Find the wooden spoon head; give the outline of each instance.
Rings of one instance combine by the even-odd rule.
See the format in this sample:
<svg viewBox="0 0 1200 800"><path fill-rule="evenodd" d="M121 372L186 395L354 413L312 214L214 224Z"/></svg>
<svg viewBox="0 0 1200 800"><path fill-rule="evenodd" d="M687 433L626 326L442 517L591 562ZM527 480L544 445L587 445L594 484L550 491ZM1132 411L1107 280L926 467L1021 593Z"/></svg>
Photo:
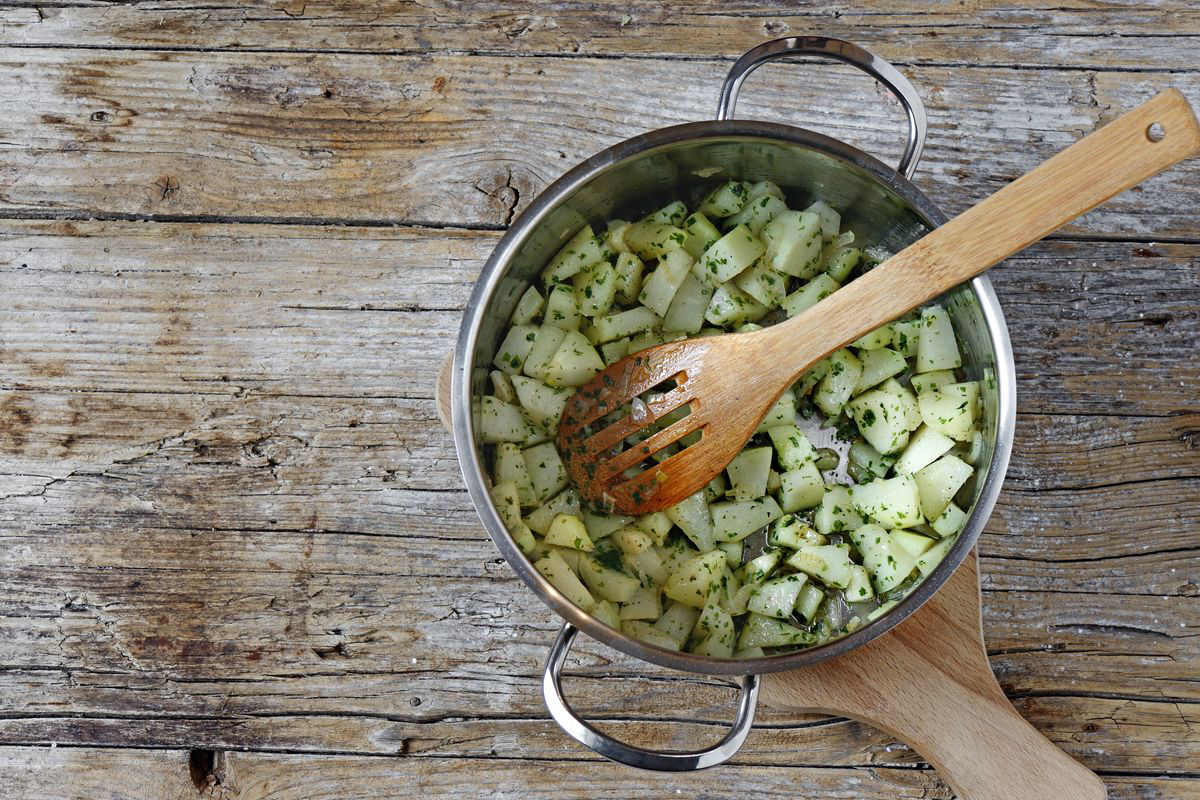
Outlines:
<svg viewBox="0 0 1200 800"><path fill-rule="evenodd" d="M738 359L746 334L691 339L652 347L614 363L578 389L566 405L558 430L558 443L567 471L582 497L604 509L639 515L668 508L698 491L720 473L744 445L783 387L772 396L747 388L753 376ZM653 456L698 431L699 441L685 443L683 449L657 463ZM644 401L635 398L657 388L663 390Z"/></svg>

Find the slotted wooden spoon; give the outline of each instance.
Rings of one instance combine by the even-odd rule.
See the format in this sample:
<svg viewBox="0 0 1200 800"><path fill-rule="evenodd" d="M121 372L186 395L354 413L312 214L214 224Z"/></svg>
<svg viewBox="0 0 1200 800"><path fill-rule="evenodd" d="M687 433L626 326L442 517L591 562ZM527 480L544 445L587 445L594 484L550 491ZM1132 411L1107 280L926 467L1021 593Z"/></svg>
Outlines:
<svg viewBox="0 0 1200 800"><path fill-rule="evenodd" d="M614 363L583 385L567 403L558 431L558 444L571 478L583 497L621 512L640 515L669 507L701 489L731 462L788 384L824 356L927 301L972 278L1120 192L1200 151L1200 125L1183 95L1172 88L1094 132L929 234L796 317L760 331L693 339L656 346ZM591 429L601 417L631 404L632 399L673 378L677 386L600 430ZM699 442L629 478L624 473L693 431L703 431ZM626 439L686 403L689 415L631 447L620 450Z"/></svg>

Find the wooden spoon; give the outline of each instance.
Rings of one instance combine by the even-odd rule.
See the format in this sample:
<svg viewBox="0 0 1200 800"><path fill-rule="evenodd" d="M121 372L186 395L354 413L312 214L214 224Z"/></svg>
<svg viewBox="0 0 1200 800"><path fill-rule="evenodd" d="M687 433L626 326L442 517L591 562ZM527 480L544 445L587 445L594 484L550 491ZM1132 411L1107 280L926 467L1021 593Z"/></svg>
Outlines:
<svg viewBox="0 0 1200 800"><path fill-rule="evenodd" d="M744 446L768 410L792 381L824 356L982 272L1120 192L1200 151L1200 126L1182 93L1171 88L1084 138L794 318L759 331L688 340L655 346L614 363L578 389L567 404L558 431L558 444L571 478L583 497L621 512L639 515L667 508L701 489L720 472ZM635 397L673 378L676 387L596 432L588 427L610 412L630 405ZM687 434L702 430L700 441L629 479L624 472ZM626 438L686 403L689 414L629 449L617 451Z"/></svg>

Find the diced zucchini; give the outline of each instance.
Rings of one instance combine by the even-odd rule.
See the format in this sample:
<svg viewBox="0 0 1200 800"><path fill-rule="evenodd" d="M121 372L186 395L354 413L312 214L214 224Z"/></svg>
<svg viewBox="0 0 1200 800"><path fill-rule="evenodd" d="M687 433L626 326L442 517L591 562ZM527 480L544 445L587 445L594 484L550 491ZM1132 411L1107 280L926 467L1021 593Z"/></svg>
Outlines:
<svg viewBox="0 0 1200 800"><path fill-rule="evenodd" d="M599 513L585 509L581 515L590 536L594 542L607 537L619 530L630 525L633 521L632 517L624 515Z"/></svg>
<svg viewBox="0 0 1200 800"><path fill-rule="evenodd" d="M560 513L553 520L545 536L545 543L552 545L582 551L590 552L595 549L582 520L578 516Z"/></svg>
<svg viewBox="0 0 1200 800"><path fill-rule="evenodd" d="M756 428L755 433L761 433L768 432L770 428L782 425L790 425L795 422L797 413L794 394L790 388L784 390Z"/></svg>
<svg viewBox="0 0 1200 800"><path fill-rule="evenodd" d="M920 509L919 494L916 482L912 476L905 475L887 479L877 479L866 484L861 484L850 488L851 502L857 511L889 528L907 528L920 524L923 520Z"/></svg>
<svg viewBox="0 0 1200 800"><path fill-rule="evenodd" d="M586 382L606 367L600 355L584 335L578 331L567 331L558 349L546 367L544 382L553 387L578 387Z"/></svg>
<svg viewBox="0 0 1200 800"><path fill-rule="evenodd" d="M972 437L974 421L978 412L979 386L977 382L965 382L944 385L939 390L918 394L918 404L922 418L926 424L953 439L960 441L969 441Z"/></svg>
<svg viewBox="0 0 1200 800"><path fill-rule="evenodd" d="M516 486L520 507L531 507L536 505L534 489L521 450L516 444L509 442L501 442L496 445L493 468L493 475L495 479L503 483L511 482Z"/></svg>
<svg viewBox="0 0 1200 800"><path fill-rule="evenodd" d="M551 361L566 335L566 331L554 325L543 324L536 332L532 347L524 361L522 369L526 375L544 381Z"/></svg>
<svg viewBox="0 0 1200 800"><path fill-rule="evenodd" d="M779 517L783 513L774 499L770 497L763 497L755 500L743 501L724 501L712 504L710 510L712 515L714 539L718 541L740 541Z"/></svg>
<svg viewBox="0 0 1200 800"><path fill-rule="evenodd" d="M876 449L864 440L855 440L852 444L848 454L848 460L851 465L858 468L859 473L866 476L860 483L866 482L876 477L885 477L896 460L896 456L880 454Z"/></svg>
<svg viewBox="0 0 1200 800"><path fill-rule="evenodd" d="M626 305L632 305L635 301L641 289L644 265L640 258L631 252L623 252L618 256L615 268L616 299Z"/></svg>
<svg viewBox="0 0 1200 800"><path fill-rule="evenodd" d="M580 576L592 594L600 598L620 603L628 602L641 587L639 580L620 571L607 566L594 556L584 552L580 559Z"/></svg>
<svg viewBox="0 0 1200 800"><path fill-rule="evenodd" d="M563 559L555 551L548 554L533 565L550 583L572 603L585 611L591 611L596 603L595 599Z"/></svg>
<svg viewBox="0 0 1200 800"><path fill-rule="evenodd" d="M894 465L894 470L897 475L913 474L932 463L952 448L954 444L953 440L941 433L927 426L921 426L911 438L907 446Z"/></svg>
<svg viewBox="0 0 1200 800"><path fill-rule="evenodd" d="M642 259L658 259L675 250L683 248L688 234L682 229L666 223L643 221L630 224L624 231L623 238L626 246Z"/></svg>
<svg viewBox="0 0 1200 800"><path fill-rule="evenodd" d="M759 647L780 647L792 645L809 645L815 643L816 639L814 635L795 626L773 618L751 613L741 631L737 645L738 650Z"/></svg>
<svg viewBox="0 0 1200 800"><path fill-rule="evenodd" d="M788 318L793 317L810 308L835 291L840 288L840 284L827 274L822 273L786 297L781 305Z"/></svg>
<svg viewBox="0 0 1200 800"><path fill-rule="evenodd" d="M893 337L891 323L882 326L862 336L849 345L859 350L869 351L887 347L891 344ZM873 383L863 388L869 388L876 384ZM860 358L864 356L860 353Z"/></svg>
<svg viewBox="0 0 1200 800"><path fill-rule="evenodd" d="M808 207L804 212L817 214L820 220L820 224L823 241L828 242L833 241L838 234L842 215L827 203L821 200L817 200Z"/></svg>
<svg viewBox="0 0 1200 800"><path fill-rule="evenodd" d="M917 484L923 513L927 519L936 519L947 506L953 497L972 474L974 468L951 454L947 454L918 471L913 476Z"/></svg>
<svg viewBox="0 0 1200 800"><path fill-rule="evenodd" d="M492 394L500 400L510 404L519 402L511 380L508 374L499 370L492 370L489 374L489 378L492 388Z"/></svg>
<svg viewBox="0 0 1200 800"><path fill-rule="evenodd" d="M582 320L579 303L574 289L571 284L562 283L551 285L548 289L544 320L546 324L561 328L567 331L577 331L580 327Z"/></svg>
<svg viewBox="0 0 1200 800"><path fill-rule="evenodd" d="M705 314L714 292L714 288L697 279L694 274L688 273L675 294L663 319L663 328L668 331L679 331L694 335L699 332L705 321Z"/></svg>
<svg viewBox="0 0 1200 800"><path fill-rule="evenodd" d="M653 329L661 323L661 318L644 305L614 314L606 314L595 319L586 332L589 343L598 344Z"/></svg>
<svg viewBox="0 0 1200 800"><path fill-rule="evenodd" d="M791 619L800 591L807 582L807 574L797 573L765 581L749 598L747 608L750 612L779 619Z"/></svg>
<svg viewBox="0 0 1200 800"><path fill-rule="evenodd" d="M760 555L742 565L737 574L744 586L757 586L766 580L782 559L783 553L777 549L767 549Z"/></svg>
<svg viewBox="0 0 1200 800"><path fill-rule="evenodd" d="M894 395L900 400L906 420L906 427L909 432L914 431L922 425L923 421L920 414L916 396L906 387L901 384L894 378L890 378L880 384L879 388Z"/></svg>
<svg viewBox="0 0 1200 800"><path fill-rule="evenodd" d="M890 591L906 579L915 565L916 557L895 541L890 533L878 525L867 524L850 533L850 538L863 557L863 566L871 576L878 593L884 594Z"/></svg>
<svg viewBox="0 0 1200 800"><path fill-rule="evenodd" d="M714 293L705 314L705 320L715 325L736 326L748 321L760 320L769 311L766 307L737 287L732 281L718 287Z"/></svg>
<svg viewBox="0 0 1200 800"><path fill-rule="evenodd" d="M528 526L537 533L543 535L548 531L554 517L561 513L580 515L580 502L578 494L574 488L567 488L553 497L531 512L525 519Z"/></svg>
<svg viewBox="0 0 1200 800"><path fill-rule="evenodd" d="M669 508L665 512L669 519L682 530L701 552L707 552L713 549L714 543L712 519L703 492L698 492Z"/></svg>
<svg viewBox="0 0 1200 800"><path fill-rule="evenodd" d="M813 583L809 582L801 589L795 608L797 614L807 622L811 623L825 597L824 592Z"/></svg>
<svg viewBox="0 0 1200 800"><path fill-rule="evenodd" d="M921 321L917 319L908 321L896 321L890 324L893 336L891 346L907 358L916 356L919 344L921 327Z"/></svg>
<svg viewBox="0 0 1200 800"><path fill-rule="evenodd" d="M726 468L731 486L730 491L733 500L751 500L764 496L766 492L766 485L772 458L772 450L769 446L768 447L748 448L739 453Z"/></svg>
<svg viewBox="0 0 1200 800"><path fill-rule="evenodd" d="M765 249L763 242L744 225L738 225L723 236L705 251L695 263L693 269L697 278L713 286L728 282L759 259Z"/></svg>
<svg viewBox="0 0 1200 800"><path fill-rule="evenodd" d="M837 588L845 588L850 581L852 564L848 551L836 545L818 545L806 544L786 560L786 564L796 569L820 580L827 586Z"/></svg>
<svg viewBox="0 0 1200 800"><path fill-rule="evenodd" d="M873 599L875 595L866 567L856 564L851 566L851 576L848 584L844 591L844 598L849 603L867 602Z"/></svg>
<svg viewBox="0 0 1200 800"><path fill-rule="evenodd" d="M619 612L620 620L657 620L661 615L662 611L660 590L656 588L639 587L628 601L621 603Z"/></svg>
<svg viewBox="0 0 1200 800"><path fill-rule="evenodd" d="M779 498L781 508L788 513L814 508L820 504L824 495L824 483L822 475L815 462L807 461L799 468L782 473L780 477L781 484Z"/></svg>
<svg viewBox="0 0 1200 800"><path fill-rule="evenodd" d="M819 533L826 536L835 533L851 530L866 523L866 519L854 509L847 486L826 486L820 506L814 516L814 526Z"/></svg>
<svg viewBox="0 0 1200 800"><path fill-rule="evenodd" d="M479 419L480 438L486 443L513 442L522 443L532 432L531 426L517 406L506 403L493 396L484 396L481 400Z"/></svg>
<svg viewBox="0 0 1200 800"><path fill-rule="evenodd" d="M726 557L727 566L731 568L739 567L742 563L742 556L744 548L742 542L721 542L716 544L716 549L725 553Z"/></svg>
<svg viewBox="0 0 1200 800"><path fill-rule="evenodd" d="M550 387L534 379L521 375L514 375L511 380L514 390L521 405L532 420L552 433L556 431L565 405L573 393L573 389Z"/></svg>
<svg viewBox="0 0 1200 800"><path fill-rule="evenodd" d="M953 369L961 366L961 358L949 315L941 306L933 305L921 310L921 325L915 371L920 373L938 370Z"/></svg>
<svg viewBox="0 0 1200 800"><path fill-rule="evenodd" d="M664 591L668 598L696 608L703 608L710 591L718 582L722 576L725 565L725 556L722 551L715 550L695 556L684 563L668 578Z"/></svg>
<svg viewBox="0 0 1200 800"><path fill-rule="evenodd" d="M540 315L544 306L544 299L540 292L533 286L529 286L522 295L518 302L510 319L510 325L527 325Z"/></svg>
<svg viewBox="0 0 1200 800"><path fill-rule="evenodd" d="M606 261L601 261L575 276L575 290L580 311L583 316L590 318L606 314L614 301L617 289L616 274L615 268Z"/></svg>
<svg viewBox="0 0 1200 800"><path fill-rule="evenodd" d="M533 348L538 332L536 327L528 325L517 325L510 328L498 349L492 362L497 368L510 375L519 373Z"/></svg>
<svg viewBox="0 0 1200 800"><path fill-rule="evenodd" d="M683 603L672 601L658 620L654 623L654 627L675 643L675 649L681 649L689 637L696 623L700 613L698 609Z"/></svg>
<svg viewBox="0 0 1200 800"><path fill-rule="evenodd" d="M939 516L930 523L933 530L942 538L951 537L961 531L965 523L967 515L956 503L950 502Z"/></svg>
<svg viewBox="0 0 1200 800"><path fill-rule="evenodd" d="M713 223L702 213L696 212L687 217L684 221L683 226L688 235L684 247L693 258L697 259L721 237L721 233Z"/></svg>
<svg viewBox="0 0 1200 800"><path fill-rule="evenodd" d="M837 247L825 261L825 272L830 278L842 284L854 269L860 263L862 254L860 249L853 247Z"/></svg>
<svg viewBox="0 0 1200 800"><path fill-rule="evenodd" d="M495 484L491 491L491 495L503 524L522 551L527 554L531 553L537 544L530 530L521 517L517 486L512 481Z"/></svg>
<svg viewBox="0 0 1200 800"><path fill-rule="evenodd" d="M903 356L898 352L885 347L868 350L860 354L860 358L863 368L863 372L855 389L856 395L878 385L887 379L903 372L906 367L906 362Z"/></svg>
<svg viewBox="0 0 1200 800"><path fill-rule="evenodd" d="M603 259L605 255L605 249L601 240L596 237L590 225L586 225L568 241L548 263L541 276L545 285L568 280L584 268Z"/></svg>
<svg viewBox="0 0 1200 800"><path fill-rule="evenodd" d="M941 540L934 545L917 559L916 565L918 569L923 577L928 577L945 557L951 548L955 540L952 536Z"/></svg>
<svg viewBox="0 0 1200 800"><path fill-rule="evenodd" d="M732 227L743 224L757 236L765 226L778 215L787 211L787 204L781 199L771 194L764 194L747 202L740 211L726 219L724 223L726 227Z"/></svg>
<svg viewBox="0 0 1200 800"><path fill-rule="evenodd" d="M634 525L640 530L649 534L656 545L663 545L672 527L673 523L669 516L662 510L641 516L634 520Z"/></svg>
<svg viewBox="0 0 1200 800"><path fill-rule="evenodd" d="M910 381L912 388L918 395L939 389L945 385L958 382L953 370L937 370L929 372L912 375Z"/></svg>
<svg viewBox="0 0 1200 800"><path fill-rule="evenodd" d="M806 544L826 544L826 538L814 530L800 517L794 514L788 513L774 522L768 535L767 544L773 547L785 547L795 550Z"/></svg>
<svg viewBox="0 0 1200 800"><path fill-rule="evenodd" d="M781 467L786 470L798 469L806 463L815 460L815 454L813 446L804 433L794 424L773 426L767 430L778 456Z"/></svg>
<svg viewBox="0 0 1200 800"><path fill-rule="evenodd" d="M712 190L697 207L699 211L711 218L724 218L736 213L741 210L748 198L750 184L740 181L728 181Z"/></svg>
<svg viewBox="0 0 1200 800"><path fill-rule="evenodd" d="M609 250L617 254L626 253L630 252L624 240L624 233L630 222L626 220L616 219L608 221L606 232L604 235L605 245Z"/></svg>
<svg viewBox="0 0 1200 800"><path fill-rule="evenodd" d="M860 433L870 445L883 454L897 453L907 445L909 438L907 426L907 418L903 404L898 396L878 389L873 389L853 398L845 407L854 420Z"/></svg>
<svg viewBox="0 0 1200 800"><path fill-rule="evenodd" d="M890 531L891 540L907 551L915 557L918 557L928 550L934 543L934 539L910 531L902 530Z"/></svg>
<svg viewBox="0 0 1200 800"><path fill-rule="evenodd" d="M620 630L620 621L619 610L616 604L606 600L597 601L591 612L594 618L615 629Z"/></svg>
<svg viewBox="0 0 1200 800"><path fill-rule="evenodd" d="M848 350L843 348L829 355L829 370L818 386L813 398L814 404L830 418L836 417L852 395L862 373L862 363Z"/></svg>
<svg viewBox="0 0 1200 800"><path fill-rule="evenodd" d="M567 472L553 443L547 442L523 450L523 455L534 489L535 497L538 502L543 502L566 487L568 481Z"/></svg>
<svg viewBox="0 0 1200 800"><path fill-rule="evenodd" d="M663 257L645 280L638 298L641 303L659 316L665 316L677 291L689 274L693 261L690 255L684 250L675 250Z"/></svg>
<svg viewBox="0 0 1200 800"><path fill-rule="evenodd" d="M669 203L663 207L645 216L642 221L662 223L678 226L684 219L687 213L686 206L682 201L676 200Z"/></svg>
<svg viewBox="0 0 1200 800"><path fill-rule="evenodd" d="M600 346L600 353L607 367L627 356L631 339L628 336L611 342L606 342Z"/></svg>
<svg viewBox="0 0 1200 800"><path fill-rule="evenodd" d="M734 284L744 292L766 307L773 308L780 305L786 294L786 288L787 276L772 269L765 260L761 259L753 265L734 278Z"/></svg>
<svg viewBox="0 0 1200 800"><path fill-rule="evenodd" d="M766 257L773 269L803 279L813 278L820 270L820 257L823 245L820 216L814 212L783 211L762 228L761 234L766 246Z"/></svg>
<svg viewBox="0 0 1200 800"><path fill-rule="evenodd" d="M672 638L645 620L626 620L621 623L621 631L631 637L648 644L668 650L678 650L682 648L682 643L676 644Z"/></svg>

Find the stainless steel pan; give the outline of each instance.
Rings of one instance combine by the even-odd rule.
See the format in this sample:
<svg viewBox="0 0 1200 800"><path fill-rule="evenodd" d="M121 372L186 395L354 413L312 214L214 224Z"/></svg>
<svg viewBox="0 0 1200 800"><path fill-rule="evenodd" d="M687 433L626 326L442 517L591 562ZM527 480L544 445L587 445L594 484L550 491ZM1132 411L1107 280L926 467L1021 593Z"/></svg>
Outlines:
<svg viewBox="0 0 1200 800"><path fill-rule="evenodd" d="M451 393L453 434L467 488L488 533L517 574L564 622L544 668L544 694L551 714L567 733L602 755L629 765L658 770L692 770L719 764L734 755L753 723L759 674L802 667L838 656L883 634L917 610L944 583L974 545L996 501L1009 459L1015 418L1015 378L1011 348L1002 313L987 277L978 278L943 297L962 345L966 373L981 382L985 452L978 466L967 523L947 557L919 587L889 612L846 637L809 649L751 660L723 660L656 648L609 628L570 603L537 572L506 531L489 495L482 450L471 415L471 397L484 391L491 360L517 299L564 240L586 223L645 211L715 179L771 180L782 186L793 203L818 195L843 212L843 224L856 232L857 242L896 252L947 218L910 180L921 155L927 128L924 108L912 84L889 63L846 41L814 37L793 37L768 42L749 51L733 65L722 87L716 120L661 128L618 143L583 161L547 188L515 222L489 257L467 306L454 355ZM630 655L667 667L700 673L740 676L741 694L737 716L729 734L714 747L687 753L652 752L621 743L591 727L571 710L560 689L560 673L577 630ZM908 116L907 145L896 170L836 139L785 124L732 119L737 97L745 77L764 62L795 55L828 57L855 66L885 85L899 100Z"/></svg>

